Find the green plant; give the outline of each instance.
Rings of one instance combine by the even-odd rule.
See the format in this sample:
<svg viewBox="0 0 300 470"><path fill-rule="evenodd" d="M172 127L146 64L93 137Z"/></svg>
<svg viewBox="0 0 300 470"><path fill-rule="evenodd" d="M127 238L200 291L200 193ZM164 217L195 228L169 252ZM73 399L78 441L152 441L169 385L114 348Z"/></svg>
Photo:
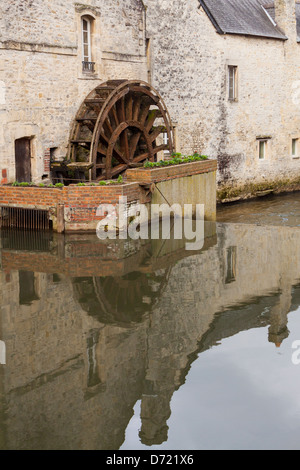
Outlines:
<svg viewBox="0 0 300 470"><path fill-rule="evenodd" d="M20 185L18 186L26 187L30 186L30 183L28 182L22 182L18 184Z"/></svg>
<svg viewBox="0 0 300 470"><path fill-rule="evenodd" d="M108 184L105 182L107 181L100 181L99 184L101 186Z"/></svg>
<svg viewBox="0 0 300 470"><path fill-rule="evenodd" d="M45 184L43 183L39 183L39 187L45 187Z"/></svg>
<svg viewBox="0 0 300 470"><path fill-rule="evenodd" d="M85 183L81 182L77 183L77 186L85 186Z"/></svg>
<svg viewBox="0 0 300 470"><path fill-rule="evenodd" d="M55 186L56 187L60 188L65 186L64 185L63 183L56 183Z"/></svg>
<svg viewBox="0 0 300 470"><path fill-rule="evenodd" d="M121 184L122 182L123 184L123 176L120 174L118 177L117 182Z"/></svg>
<svg viewBox="0 0 300 470"><path fill-rule="evenodd" d="M144 168L154 168L175 165L203 160L207 160L209 158L205 155L201 155L197 153L192 154L194 155L187 156L183 156L179 153L173 153L171 159L169 160L162 160L157 162L153 162L147 161L144 164Z"/></svg>

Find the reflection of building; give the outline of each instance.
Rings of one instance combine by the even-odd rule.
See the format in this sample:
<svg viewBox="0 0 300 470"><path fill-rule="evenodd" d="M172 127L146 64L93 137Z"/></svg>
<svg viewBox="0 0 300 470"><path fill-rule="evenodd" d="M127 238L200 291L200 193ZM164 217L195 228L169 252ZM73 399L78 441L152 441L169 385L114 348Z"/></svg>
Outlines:
<svg viewBox="0 0 300 470"><path fill-rule="evenodd" d="M10 246L12 238L2 238L0 285L0 335L6 346L6 365L0 366L0 448L19 448L118 449L123 443L126 429L136 402L141 399L141 441L148 445L160 444L167 439L171 396L182 385L197 354L225 338L254 327L269 327L269 340L277 344L287 336L287 313L299 305L299 288L293 286L297 282L300 265L298 253L300 235L297 229L230 225L217 225L217 237L209 237L202 252L185 252L180 241L157 241L141 245L137 242L101 242L92 236L52 237L40 241L40 251L34 251L27 239ZM122 311L122 299L129 304Z"/></svg>

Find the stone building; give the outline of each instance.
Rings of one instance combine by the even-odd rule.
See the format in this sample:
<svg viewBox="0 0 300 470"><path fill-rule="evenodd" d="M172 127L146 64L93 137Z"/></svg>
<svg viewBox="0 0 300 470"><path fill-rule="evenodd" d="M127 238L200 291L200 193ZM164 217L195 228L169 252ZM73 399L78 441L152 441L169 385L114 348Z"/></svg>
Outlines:
<svg viewBox="0 0 300 470"><path fill-rule="evenodd" d="M84 98L98 85L109 79L134 79L147 81L159 92L165 101L175 127L176 150L186 154L196 151L218 159L218 179L220 200L267 189L299 189L300 127L300 70L299 59L300 25L300 3L294 0L201 0L125 0L121 1L85 0L83 4L72 0L10 0L0 5L0 183L13 182L26 172L34 182L49 176L49 160L62 160L66 155L72 121Z"/></svg>
<svg viewBox="0 0 300 470"><path fill-rule="evenodd" d="M147 69L145 49L145 9L141 0L124 0L120 1L86 0L83 4L72 0L11 0L0 4L0 182L12 182L23 177L28 172L33 182L49 175L49 159L62 159L66 154L71 124L81 103L91 90L108 79L124 78L141 80L147 78Z"/></svg>
<svg viewBox="0 0 300 470"><path fill-rule="evenodd" d="M173 122L176 126L177 150L186 153L198 151L218 159L219 167L218 181L221 190L219 197L236 196L243 192L254 192L259 189L287 187L299 187L300 127L300 44L300 4L294 0L192 0L185 1L177 0L162 1L145 0L147 7L147 33L151 46L151 78L153 86L158 88L167 102Z"/></svg>

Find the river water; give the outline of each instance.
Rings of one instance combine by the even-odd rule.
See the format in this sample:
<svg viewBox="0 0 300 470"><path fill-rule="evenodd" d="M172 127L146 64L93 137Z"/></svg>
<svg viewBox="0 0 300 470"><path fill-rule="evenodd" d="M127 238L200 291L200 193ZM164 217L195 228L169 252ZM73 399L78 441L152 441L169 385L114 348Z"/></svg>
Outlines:
<svg viewBox="0 0 300 470"><path fill-rule="evenodd" d="M219 209L217 224L206 224L204 244L196 251L187 251L184 240L107 240L101 241L94 235L59 235L2 231L0 259L0 449L100 449L113 450L300 449L300 194L294 194L227 206Z"/></svg>

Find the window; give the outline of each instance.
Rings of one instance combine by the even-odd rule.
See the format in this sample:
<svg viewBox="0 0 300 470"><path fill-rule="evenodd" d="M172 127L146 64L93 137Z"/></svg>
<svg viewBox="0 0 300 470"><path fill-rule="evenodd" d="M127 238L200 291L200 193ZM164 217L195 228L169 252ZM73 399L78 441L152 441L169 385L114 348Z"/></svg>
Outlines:
<svg viewBox="0 0 300 470"><path fill-rule="evenodd" d="M298 140L297 138L293 138L292 141L292 156L293 158L297 158L298 156Z"/></svg>
<svg viewBox="0 0 300 470"><path fill-rule="evenodd" d="M261 160L265 159L266 153L266 141L264 140L260 140L259 143L259 159Z"/></svg>
<svg viewBox="0 0 300 470"><path fill-rule="evenodd" d="M91 34L92 28L92 21L91 19L87 17L83 17L82 20L82 61L83 71L92 72L94 72L94 67L95 63L93 62L92 61L92 38Z"/></svg>
<svg viewBox="0 0 300 470"><path fill-rule="evenodd" d="M228 99L231 101L236 101L237 99L237 66L228 66Z"/></svg>
<svg viewBox="0 0 300 470"><path fill-rule="evenodd" d="M167 132L163 132L162 137L163 135L163 145L169 146L169 141L168 134ZM170 154L169 149L165 149L164 152L164 156L166 157L170 156Z"/></svg>

